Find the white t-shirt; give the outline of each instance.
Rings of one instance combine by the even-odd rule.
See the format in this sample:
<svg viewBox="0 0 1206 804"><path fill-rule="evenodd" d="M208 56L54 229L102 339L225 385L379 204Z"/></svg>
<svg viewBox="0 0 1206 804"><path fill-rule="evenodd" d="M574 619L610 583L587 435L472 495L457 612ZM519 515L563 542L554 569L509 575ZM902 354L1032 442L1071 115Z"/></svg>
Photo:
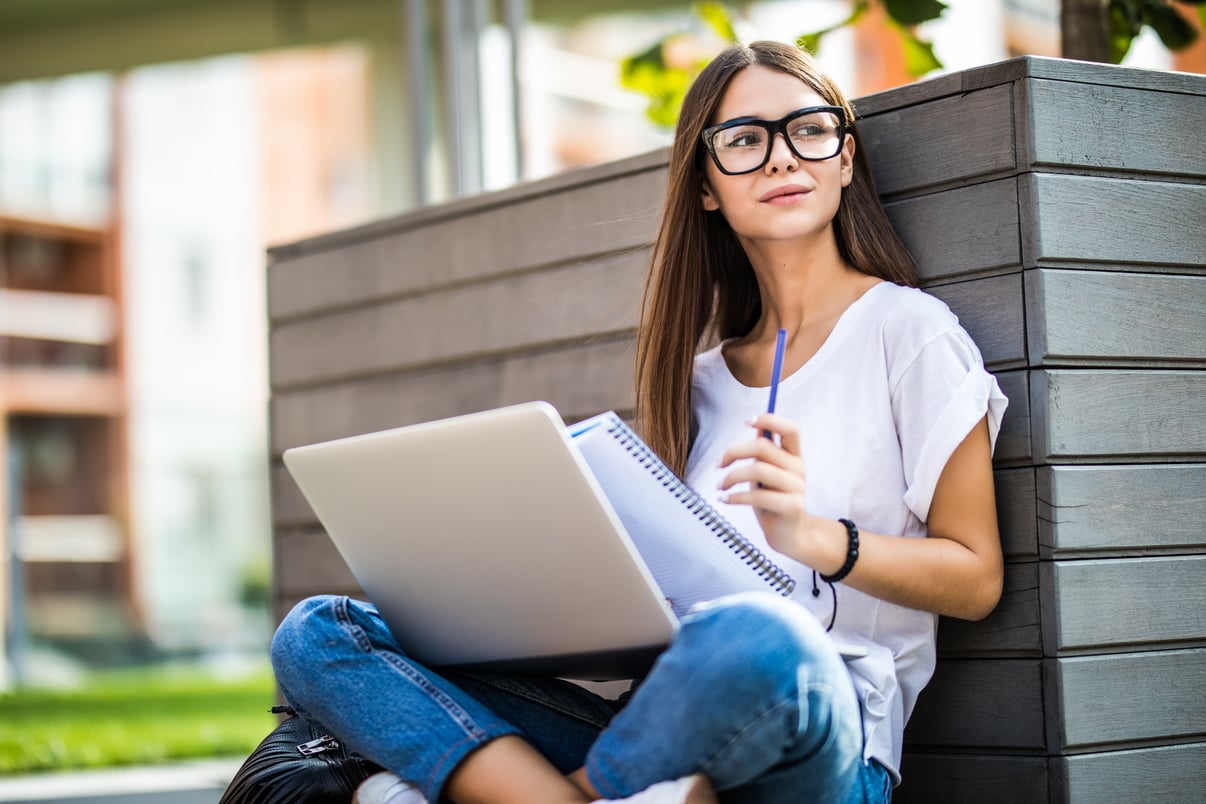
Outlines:
<svg viewBox="0 0 1206 804"><path fill-rule="evenodd" d="M781 380L775 411L794 420L801 429L802 455L807 474L807 507L812 514L830 518L848 518L867 531L909 537L926 537L926 520L937 481L950 455L985 414L994 447L1007 401L993 377L984 368L980 352L944 303L922 291L883 282L874 286L846 310L819 351L795 373ZM867 646L868 656L847 662L862 704L866 756L880 761L898 783L904 725L935 666L936 615L885 602L838 583L837 612L832 632L836 642ZM716 467L722 452L733 443L755 435L745 420L767 409L768 387L746 387L733 377L718 346L696 357L693 374L692 407L697 435L690 452L685 480L799 582L794 598L827 626L834 612L829 586L819 581L820 596L812 595L812 569L770 549L750 507L719 503L717 486L724 473Z"/></svg>

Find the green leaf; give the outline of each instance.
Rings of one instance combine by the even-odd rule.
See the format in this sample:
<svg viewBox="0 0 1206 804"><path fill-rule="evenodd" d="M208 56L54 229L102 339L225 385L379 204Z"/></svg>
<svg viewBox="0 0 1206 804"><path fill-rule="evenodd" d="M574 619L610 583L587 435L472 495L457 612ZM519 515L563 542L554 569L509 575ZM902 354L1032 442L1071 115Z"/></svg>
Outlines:
<svg viewBox="0 0 1206 804"><path fill-rule="evenodd" d="M668 128L674 128L684 97L684 93L678 93L652 99L646 110L647 118L654 124Z"/></svg>
<svg viewBox="0 0 1206 804"><path fill-rule="evenodd" d="M1198 37L1198 32L1191 23L1184 19L1176 9L1166 2L1153 2L1149 1L1144 4L1144 21L1153 28L1165 46L1172 50L1181 50L1191 45Z"/></svg>
<svg viewBox="0 0 1206 804"><path fill-rule="evenodd" d="M932 43L919 39L912 31L907 28L897 26L902 39L906 70L914 77L919 77L935 69L940 69L943 65L934 53Z"/></svg>
<svg viewBox="0 0 1206 804"><path fill-rule="evenodd" d="M693 12L701 19L720 37L728 42L734 43L738 42L738 37L734 28L731 15L728 10L721 2L698 2L692 5Z"/></svg>
<svg viewBox="0 0 1206 804"><path fill-rule="evenodd" d="M623 59L621 63L621 83L626 88L642 91L643 85L650 77L666 70L666 66L663 57L663 45L665 40L659 40L646 50Z"/></svg>
<svg viewBox="0 0 1206 804"><path fill-rule="evenodd" d="M823 29L799 35L796 40L797 46L814 55L818 52L822 38L827 34L834 31L854 24L865 14L869 7L869 0L859 0L847 18L835 24Z"/></svg>
<svg viewBox="0 0 1206 804"><path fill-rule="evenodd" d="M1126 0L1111 0L1108 9L1108 30L1110 42L1110 59L1112 63L1117 64L1125 57L1134 39L1138 34L1141 28L1141 21L1136 9Z"/></svg>
<svg viewBox="0 0 1206 804"><path fill-rule="evenodd" d="M819 50L822 37L830 30L825 30L801 35L795 40L798 47L815 56Z"/></svg>
<svg viewBox="0 0 1206 804"><path fill-rule="evenodd" d="M654 123L662 126L673 127L686 92L694 78L695 73L685 69L670 67L665 62L663 47L672 37L667 37L640 53L625 59L621 62L620 82L624 88L641 93L650 100L645 115Z"/></svg>
<svg viewBox="0 0 1206 804"><path fill-rule="evenodd" d="M1143 5L1152 0L1110 0L1110 8L1116 8L1123 13L1130 26L1131 32L1137 36L1143 28ZM1164 0L1157 0L1157 2L1164 2Z"/></svg>
<svg viewBox="0 0 1206 804"><path fill-rule="evenodd" d="M947 6L939 0L883 0L884 7L890 18L903 26L916 25L939 17L946 10Z"/></svg>

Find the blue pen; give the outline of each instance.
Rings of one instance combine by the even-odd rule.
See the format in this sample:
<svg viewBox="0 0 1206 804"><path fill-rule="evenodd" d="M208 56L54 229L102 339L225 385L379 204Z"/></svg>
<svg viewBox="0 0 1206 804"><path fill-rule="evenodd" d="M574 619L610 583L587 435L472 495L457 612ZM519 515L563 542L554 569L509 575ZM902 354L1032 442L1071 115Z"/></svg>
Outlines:
<svg viewBox="0 0 1206 804"><path fill-rule="evenodd" d="M776 344L771 377L767 413L774 413L776 404L778 386L780 381L786 342L787 331L781 328L777 332ZM772 432L764 430L761 436L772 439Z"/></svg>

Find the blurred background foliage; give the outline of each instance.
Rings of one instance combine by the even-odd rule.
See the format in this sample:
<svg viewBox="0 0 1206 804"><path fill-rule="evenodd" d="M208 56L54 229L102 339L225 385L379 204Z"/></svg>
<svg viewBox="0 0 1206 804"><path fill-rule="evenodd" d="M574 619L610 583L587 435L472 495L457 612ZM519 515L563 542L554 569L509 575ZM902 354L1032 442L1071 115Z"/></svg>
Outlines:
<svg viewBox="0 0 1206 804"><path fill-rule="evenodd" d="M1206 25L1206 0L1109 0L1107 11L1110 51L1110 61L1116 64L1121 62L1128 52L1132 43L1145 27L1150 27L1158 36L1163 44L1171 50L1182 50L1193 44L1198 38L1198 31L1185 15L1194 13L1188 6L1196 6L1196 12L1201 20Z"/></svg>
<svg viewBox="0 0 1206 804"><path fill-rule="evenodd" d="M622 60L620 81L625 88L644 94L648 99L647 116L653 123L672 128L686 91L697 74L719 50L737 41L738 14L721 2L692 3L694 24L686 30L671 33L639 52ZM1192 5L1206 25L1206 0L1109 0L1108 4L1098 4L1092 13L1105 15L1095 27L1108 32L1109 61L1120 63L1144 27L1150 27L1169 50L1183 50L1195 42L1199 33L1185 15L1194 13ZM939 0L874 0L884 10L887 22L900 38L907 71L916 78L944 66L934 52L933 43L919 33L919 26L939 18L948 6ZM846 17L833 25L795 35L799 47L816 54L825 35L856 24L871 8L873 0L856 0ZM1086 58L1078 53L1070 57Z"/></svg>

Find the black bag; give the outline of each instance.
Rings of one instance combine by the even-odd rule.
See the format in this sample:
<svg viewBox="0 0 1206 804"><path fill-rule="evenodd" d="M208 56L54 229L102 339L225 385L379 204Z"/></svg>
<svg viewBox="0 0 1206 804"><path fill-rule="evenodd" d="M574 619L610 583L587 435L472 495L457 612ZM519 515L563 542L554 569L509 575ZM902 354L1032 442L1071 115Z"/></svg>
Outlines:
<svg viewBox="0 0 1206 804"><path fill-rule="evenodd" d="M239 769L218 804L349 804L356 789L364 779L383 769L358 755L347 751L340 741L331 736L318 733L308 722L289 707L275 706L271 712L290 716L264 738Z"/></svg>

